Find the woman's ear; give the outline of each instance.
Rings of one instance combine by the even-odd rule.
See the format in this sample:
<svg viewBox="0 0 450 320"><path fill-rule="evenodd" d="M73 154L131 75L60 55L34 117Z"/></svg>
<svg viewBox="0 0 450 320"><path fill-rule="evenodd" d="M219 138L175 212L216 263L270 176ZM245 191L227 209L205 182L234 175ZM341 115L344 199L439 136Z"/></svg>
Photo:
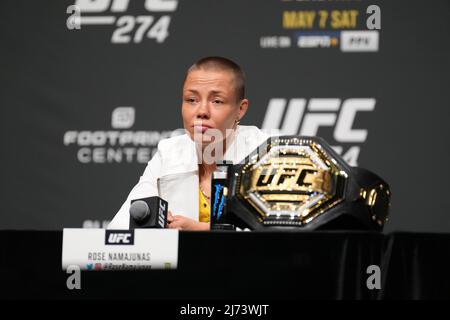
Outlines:
<svg viewBox="0 0 450 320"><path fill-rule="evenodd" d="M242 99L240 102L238 114L239 119L236 119L239 121L244 117L248 109L249 103L248 99Z"/></svg>

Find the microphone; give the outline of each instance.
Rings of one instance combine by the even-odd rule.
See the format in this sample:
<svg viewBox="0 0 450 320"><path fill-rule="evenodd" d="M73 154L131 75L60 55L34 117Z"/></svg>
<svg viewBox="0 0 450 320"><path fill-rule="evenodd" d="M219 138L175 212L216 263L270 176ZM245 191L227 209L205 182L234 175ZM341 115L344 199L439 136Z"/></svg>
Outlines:
<svg viewBox="0 0 450 320"><path fill-rule="evenodd" d="M129 211L130 215L129 229L142 228L166 228L167 219L168 203L164 200L159 197L155 196L156 197L151 197L132 200Z"/></svg>

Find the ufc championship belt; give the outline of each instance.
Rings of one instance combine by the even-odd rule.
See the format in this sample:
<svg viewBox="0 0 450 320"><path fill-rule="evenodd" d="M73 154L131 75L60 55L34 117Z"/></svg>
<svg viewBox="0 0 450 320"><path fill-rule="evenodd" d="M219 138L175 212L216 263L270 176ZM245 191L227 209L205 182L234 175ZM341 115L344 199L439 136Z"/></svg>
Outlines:
<svg viewBox="0 0 450 320"><path fill-rule="evenodd" d="M255 230L268 229L348 229L381 230L386 222L390 205L390 192L388 184L375 174L367 170L349 166L323 139L316 137L281 136L270 138L253 152L240 164L229 167L226 209L226 215L237 226Z"/></svg>

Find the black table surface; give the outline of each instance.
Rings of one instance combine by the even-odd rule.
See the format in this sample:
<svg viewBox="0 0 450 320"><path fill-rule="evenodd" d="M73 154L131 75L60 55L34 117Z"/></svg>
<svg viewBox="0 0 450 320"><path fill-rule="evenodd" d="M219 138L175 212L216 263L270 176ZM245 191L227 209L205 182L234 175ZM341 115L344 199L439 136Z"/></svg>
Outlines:
<svg viewBox="0 0 450 320"><path fill-rule="evenodd" d="M68 274L61 269L62 231L22 231L6 230L0 232L0 299L173 299L177 300L242 299L363 299L367 300L388 299L450 299L450 234L412 233L396 233L386 234L370 232L341 231L291 232L180 232L178 270L119 271L87 271L81 273L81 290L69 290L66 285ZM381 271L381 289L369 289L366 282L369 276L366 269L371 265L378 265Z"/></svg>

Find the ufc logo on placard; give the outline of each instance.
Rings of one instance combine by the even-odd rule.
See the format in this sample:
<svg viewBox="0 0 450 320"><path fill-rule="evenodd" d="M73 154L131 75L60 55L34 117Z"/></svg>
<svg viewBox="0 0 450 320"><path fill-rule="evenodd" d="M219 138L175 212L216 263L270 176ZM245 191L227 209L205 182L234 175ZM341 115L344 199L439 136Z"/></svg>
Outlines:
<svg viewBox="0 0 450 320"><path fill-rule="evenodd" d="M105 245L133 245L134 243L134 232L132 231L125 231L109 230L105 230Z"/></svg>

